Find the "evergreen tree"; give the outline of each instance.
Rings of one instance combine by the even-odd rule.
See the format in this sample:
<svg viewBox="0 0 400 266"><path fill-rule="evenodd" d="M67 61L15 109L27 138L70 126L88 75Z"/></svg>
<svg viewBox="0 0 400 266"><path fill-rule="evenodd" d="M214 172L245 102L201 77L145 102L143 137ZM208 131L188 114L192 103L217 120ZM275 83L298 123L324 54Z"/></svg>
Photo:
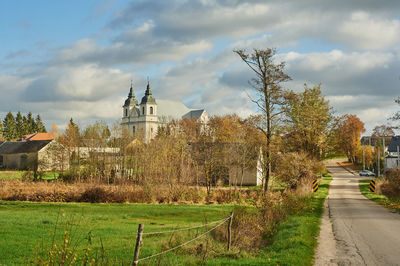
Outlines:
<svg viewBox="0 0 400 266"><path fill-rule="evenodd" d="M11 140L15 138L16 138L16 130L15 119L12 113L10 112L9 112L4 119L3 124L3 128L2 133L3 137L7 140Z"/></svg>
<svg viewBox="0 0 400 266"><path fill-rule="evenodd" d="M20 111L19 110L16 116L15 122L16 126L16 135L18 138L24 135L24 130L23 119Z"/></svg>
<svg viewBox="0 0 400 266"><path fill-rule="evenodd" d="M36 130L36 132L47 133L46 129L43 123L39 114L38 114L36 118L35 124Z"/></svg>
<svg viewBox="0 0 400 266"><path fill-rule="evenodd" d="M30 111L27 115L27 126L26 128L28 132L27 134L29 134L37 132L36 124L31 112Z"/></svg>
<svg viewBox="0 0 400 266"><path fill-rule="evenodd" d="M4 140L3 133L3 125L1 119L0 121L0 141Z"/></svg>
<svg viewBox="0 0 400 266"><path fill-rule="evenodd" d="M22 135L26 135L29 134L29 126L27 117L24 115L22 118L23 123L22 130Z"/></svg>

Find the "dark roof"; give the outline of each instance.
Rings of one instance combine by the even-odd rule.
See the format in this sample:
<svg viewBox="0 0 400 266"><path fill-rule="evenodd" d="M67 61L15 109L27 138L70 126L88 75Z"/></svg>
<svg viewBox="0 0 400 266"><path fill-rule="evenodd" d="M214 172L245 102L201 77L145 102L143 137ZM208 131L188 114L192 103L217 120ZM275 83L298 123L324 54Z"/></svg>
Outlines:
<svg viewBox="0 0 400 266"><path fill-rule="evenodd" d="M37 141L7 141L1 144L0 147L0 154L9 154L26 153L30 153L39 151L49 143L52 141L50 140L41 140Z"/></svg>
<svg viewBox="0 0 400 266"><path fill-rule="evenodd" d="M152 95L151 89L148 81L147 87L145 93L145 94L142 99L140 104L145 104L149 103L156 104L155 98Z"/></svg>
<svg viewBox="0 0 400 266"><path fill-rule="evenodd" d="M195 119L199 119L204 112L204 109L200 109L202 110L194 110L190 111L183 116L182 118Z"/></svg>
<svg viewBox="0 0 400 266"><path fill-rule="evenodd" d="M388 152L397 152L397 147L399 146L400 148L400 136L393 136L391 140L388 148Z"/></svg>
<svg viewBox="0 0 400 266"><path fill-rule="evenodd" d="M385 140L385 147L388 146L392 138L392 136L376 137L378 136L363 136L361 139L361 145L367 145L376 146L378 142L379 143L383 143L382 142L383 137Z"/></svg>
<svg viewBox="0 0 400 266"><path fill-rule="evenodd" d="M133 105L133 106L137 104L138 102L135 98L133 91L133 87L131 83L130 91L128 95L128 97L125 102L123 106L123 107L127 107Z"/></svg>

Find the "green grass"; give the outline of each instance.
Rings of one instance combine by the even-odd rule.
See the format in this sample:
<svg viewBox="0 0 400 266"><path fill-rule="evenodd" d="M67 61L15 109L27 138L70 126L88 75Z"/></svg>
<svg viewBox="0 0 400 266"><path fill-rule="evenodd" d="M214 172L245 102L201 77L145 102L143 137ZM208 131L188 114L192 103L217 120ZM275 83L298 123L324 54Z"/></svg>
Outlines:
<svg viewBox="0 0 400 266"><path fill-rule="evenodd" d="M20 171L4 170L0 170L0 179L19 179L23 176L24 172L25 171Z"/></svg>
<svg viewBox="0 0 400 266"><path fill-rule="evenodd" d="M370 179L363 179L359 181L359 187L362 194L369 199L389 209L394 210L400 213L400 201L392 200L383 195L376 194L375 192L370 192L369 187Z"/></svg>
<svg viewBox="0 0 400 266"><path fill-rule="evenodd" d="M137 228L139 223L145 223L145 232L166 230L204 224L204 220L215 221L227 216L233 206L200 206L178 205L126 204L78 204L4 202L0 200L0 262L6 265L17 264L25 264L34 258L36 250L40 252L49 248L55 227L57 227L56 240L57 245L62 244L61 236L68 222L76 225L68 232L71 236L71 242L80 240L78 251L88 246L88 237L90 233L91 242L90 246L93 252L99 252L101 245L101 240L107 253L107 257L115 261L128 263L132 260ZM196 230L177 234L170 240L171 234L156 236L145 236L143 240L144 244L139 257L144 257L158 252L170 241L183 241L193 238ZM172 252L162 258L174 264L199 264L199 258L178 252Z"/></svg>
<svg viewBox="0 0 400 266"><path fill-rule="evenodd" d="M278 232L274 237L271 245L266 247L253 257L240 258L235 260L230 260L226 258L221 258L213 259L208 261L208 265L297 265L312 265L315 251L317 244L317 238L319 234L324 201L328 194L329 184L332 179L331 175L323 178L319 186L318 192L314 193L308 203L307 207L299 215L293 215L286 221L279 225Z"/></svg>
<svg viewBox="0 0 400 266"><path fill-rule="evenodd" d="M15 264L25 264L35 259L35 251L41 252L49 249L51 245L51 239L55 234L57 245L62 244L62 235L67 223L76 225L68 229L72 242L80 241L78 248L81 255L83 248L90 247L92 254L100 253L102 243L106 251L106 257L118 264L131 262L133 254L138 223L145 223L144 232L160 231L204 224L204 220L215 221L227 216L234 207L229 205L183 205L151 204L89 204L67 203L42 203L10 202L0 201L0 262L6 265ZM331 177L324 177L317 192L307 201L306 208L298 214L290 216L287 220L281 223L270 245L263 248L256 253L240 253L241 257L237 258L237 254L224 251L226 243L213 240L209 237L205 237L183 248L167 254L162 257L161 264L176 265L196 265L204 263L210 265L311 265L316 247L324 200L328 192L328 187ZM144 236L140 259L193 238L205 230L193 230L188 232L155 236ZM215 254L203 261L202 252L197 253L200 247L207 245L207 239L211 241L213 246L208 250L208 254ZM160 261L156 259L140 263L144 265L156 264ZM54 228L58 229L54 235Z"/></svg>
<svg viewBox="0 0 400 266"><path fill-rule="evenodd" d="M0 170L0 179L18 179L22 178L22 177L26 171L14 170ZM56 179L59 177L59 173L57 172L44 172L41 178L44 180L51 180Z"/></svg>

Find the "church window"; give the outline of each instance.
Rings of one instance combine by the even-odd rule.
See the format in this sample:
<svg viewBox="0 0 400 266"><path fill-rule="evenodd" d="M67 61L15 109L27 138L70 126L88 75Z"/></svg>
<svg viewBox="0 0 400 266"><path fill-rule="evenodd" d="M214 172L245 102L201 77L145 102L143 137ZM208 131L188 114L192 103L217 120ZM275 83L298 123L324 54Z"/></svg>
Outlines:
<svg viewBox="0 0 400 266"><path fill-rule="evenodd" d="M125 109L125 116L128 116L128 109Z"/></svg>
<svg viewBox="0 0 400 266"><path fill-rule="evenodd" d="M133 126L133 134L137 133L136 132L136 128L137 127Z"/></svg>
<svg viewBox="0 0 400 266"><path fill-rule="evenodd" d="M150 113L152 116L153 112L153 107L150 107Z"/></svg>
<svg viewBox="0 0 400 266"><path fill-rule="evenodd" d="M142 112L143 116L145 113L145 109L146 108L142 107Z"/></svg>

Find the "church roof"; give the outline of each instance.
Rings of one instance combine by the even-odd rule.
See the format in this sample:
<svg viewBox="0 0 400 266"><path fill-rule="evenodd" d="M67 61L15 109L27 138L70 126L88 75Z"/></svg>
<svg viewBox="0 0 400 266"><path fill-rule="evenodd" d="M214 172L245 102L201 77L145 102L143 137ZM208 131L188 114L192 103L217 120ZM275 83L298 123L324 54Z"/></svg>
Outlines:
<svg viewBox="0 0 400 266"><path fill-rule="evenodd" d="M182 116L182 118L195 119L199 119L204 112L206 110L202 109L199 109L201 110L192 110L187 113L186 114Z"/></svg>
<svg viewBox="0 0 400 266"><path fill-rule="evenodd" d="M142 104L151 103L156 104L156 100L155 99L152 95L152 92L151 91L149 82L148 81L147 87L145 93L145 94L142 99L140 104Z"/></svg>
<svg viewBox="0 0 400 266"><path fill-rule="evenodd" d="M157 100L157 114L159 118L163 118L169 120L176 119L180 119L186 114L191 111L190 109L181 102L180 101L166 100Z"/></svg>
<svg viewBox="0 0 400 266"><path fill-rule="evenodd" d="M123 107L133 106L137 104L138 102L135 97L133 91L133 86L131 82L131 84L130 91L128 95L127 99L126 99L124 104Z"/></svg>

